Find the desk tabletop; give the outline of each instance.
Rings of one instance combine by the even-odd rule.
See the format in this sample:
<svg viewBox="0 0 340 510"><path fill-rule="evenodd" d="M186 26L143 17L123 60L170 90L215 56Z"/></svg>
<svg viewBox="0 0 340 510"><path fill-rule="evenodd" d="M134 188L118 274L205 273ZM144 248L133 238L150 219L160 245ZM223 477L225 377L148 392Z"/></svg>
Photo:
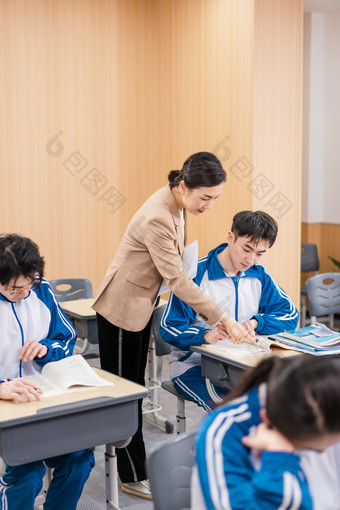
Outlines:
<svg viewBox="0 0 340 510"><path fill-rule="evenodd" d="M94 302L94 298L84 298L80 299L62 302L59 303L61 307L65 313L69 313L72 317L82 319L96 319L96 312L91 308Z"/></svg>
<svg viewBox="0 0 340 510"><path fill-rule="evenodd" d="M264 358L273 355L277 355L281 357L289 357L302 354L296 351L286 349L282 349L278 347L271 347L271 353L264 352L260 352L256 353L256 351L248 355L238 357L221 351L213 350L205 345L200 346L191 346L191 350L207 357L215 359L219 361L224 362L232 361L235 365L246 368L252 367L256 366L259 361Z"/></svg>
<svg viewBox="0 0 340 510"><path fill-rule="evenodd" d="M94 387L73 391L70 390L65 393L49 397L42 398L42 400L22 403L15 403L11 401L0 400L0 429L6 426L11 422L18 420L34 420L43 415L43 413L56 411L65 409L65 405L83 403L90 400L93 402L96 400L103 403L107 398L107 402L121 402L138 398L143 398L148 395L149 390L143 386L139 385L128 380L107 372L101 369L93 368L96 373L101 377L113 383L113 386L108 386Z"/></svg>
<svg viewBox="0 0 340 510"><path fill-rule="evenodd" d="M96 312L92 308L93 303L95 298L84 298L82 299L72 300L59 303L62 308L64 312L72 316L72 318L81 319L87 319L87 320L96 318ZM158 306L162 305L167 304L167 300L161 298Z"/></svg>

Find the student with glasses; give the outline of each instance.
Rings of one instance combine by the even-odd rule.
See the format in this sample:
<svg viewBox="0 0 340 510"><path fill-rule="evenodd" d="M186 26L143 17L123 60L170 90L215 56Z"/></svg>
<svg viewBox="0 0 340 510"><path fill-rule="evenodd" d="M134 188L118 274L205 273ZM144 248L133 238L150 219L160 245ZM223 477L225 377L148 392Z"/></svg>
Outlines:
<svg viewBox="0 0 340 510"><path fill-rule="evenodd" d="M76 332L60 308L48 282L43 279L44 267L44 259L40 255L38 246L31 240L16 234L1 234L0 240L0 400L14 400L19 403L26 400L30 401L41 398L41 388L24 378L40 372L44 365L71 355L76 341ZM94 465L94 456L91 448L68 454L17 466L7 465L5 474L0 479L0 510L32 510L36 496L40 492L45 471L44 461L49 468L53 468L53 478L48 490L44 506L45 510L61 509L68 510L75 510L84 485Z"/></svg>

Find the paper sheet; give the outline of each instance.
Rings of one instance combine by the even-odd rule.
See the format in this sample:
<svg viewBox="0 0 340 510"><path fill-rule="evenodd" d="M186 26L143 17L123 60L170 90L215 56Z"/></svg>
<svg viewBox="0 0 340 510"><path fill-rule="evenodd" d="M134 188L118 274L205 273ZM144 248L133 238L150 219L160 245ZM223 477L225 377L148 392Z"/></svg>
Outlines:
<svg viewBox="0 0 340 510"><path fill-rule="evenodd" d="M183 264L190 278L194 278L197 274L198 252L198 244L197 240L195 240L185 248L182 258ZM158 292L157 297L169 291L170 290L166 282L163 280L160 288Z"/></svg>
<svg viewBox="0 0 340 510"><path fill-rule="evenodd" d="M231 342L228 338L219 341L214 344L208 344L204 346L211 350L221 352L230 355L234 357L243 357L249 355L254 355L270 351L270 349L265 347L265 343L263 346L255 346L247 342L240 344L235 344Z"/></svg>

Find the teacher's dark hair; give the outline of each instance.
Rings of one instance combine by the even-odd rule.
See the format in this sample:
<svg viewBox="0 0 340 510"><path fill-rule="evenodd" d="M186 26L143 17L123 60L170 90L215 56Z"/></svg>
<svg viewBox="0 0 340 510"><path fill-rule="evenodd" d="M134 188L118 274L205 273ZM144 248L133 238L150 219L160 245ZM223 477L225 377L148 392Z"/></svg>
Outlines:
<svg viewBox="0 0 340 510"><path fill-rule="evenodd" d="M168 174L168 178L170 189L178 187L181 181L184 181L184 183L188 189L193 189L203 187L211 187L216 186L226 181L227 175L220 161L214 154L207 152L198 152L188 157L183 165L182 170L173 170Z"/></svg>
<svg viewBox="0 0 340 510"><path fill-rule="evenodd" d="M16 282L18 277L23 276L29 278L35 279L35 286L38 286L43 276L45 263L43 257L40 255L39 248L31 239L15 234L0 234L0 283L4 286L8 284L13 277Z"/></svg>

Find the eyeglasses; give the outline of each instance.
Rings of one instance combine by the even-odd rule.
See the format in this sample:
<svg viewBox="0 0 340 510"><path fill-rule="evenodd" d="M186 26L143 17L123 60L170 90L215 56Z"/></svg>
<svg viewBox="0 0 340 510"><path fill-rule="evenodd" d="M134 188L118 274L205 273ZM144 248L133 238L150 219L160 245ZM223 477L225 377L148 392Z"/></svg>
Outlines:
<svg viewBox="0 0 340 510"><path fill-rule="evenodd" d="M19 295L24 292L30 291L32 288L36 288L37 287L39 283L38 281L34 279L27 285L22 287L6 286L5 287L6 292L11 296Z"/></svg>

